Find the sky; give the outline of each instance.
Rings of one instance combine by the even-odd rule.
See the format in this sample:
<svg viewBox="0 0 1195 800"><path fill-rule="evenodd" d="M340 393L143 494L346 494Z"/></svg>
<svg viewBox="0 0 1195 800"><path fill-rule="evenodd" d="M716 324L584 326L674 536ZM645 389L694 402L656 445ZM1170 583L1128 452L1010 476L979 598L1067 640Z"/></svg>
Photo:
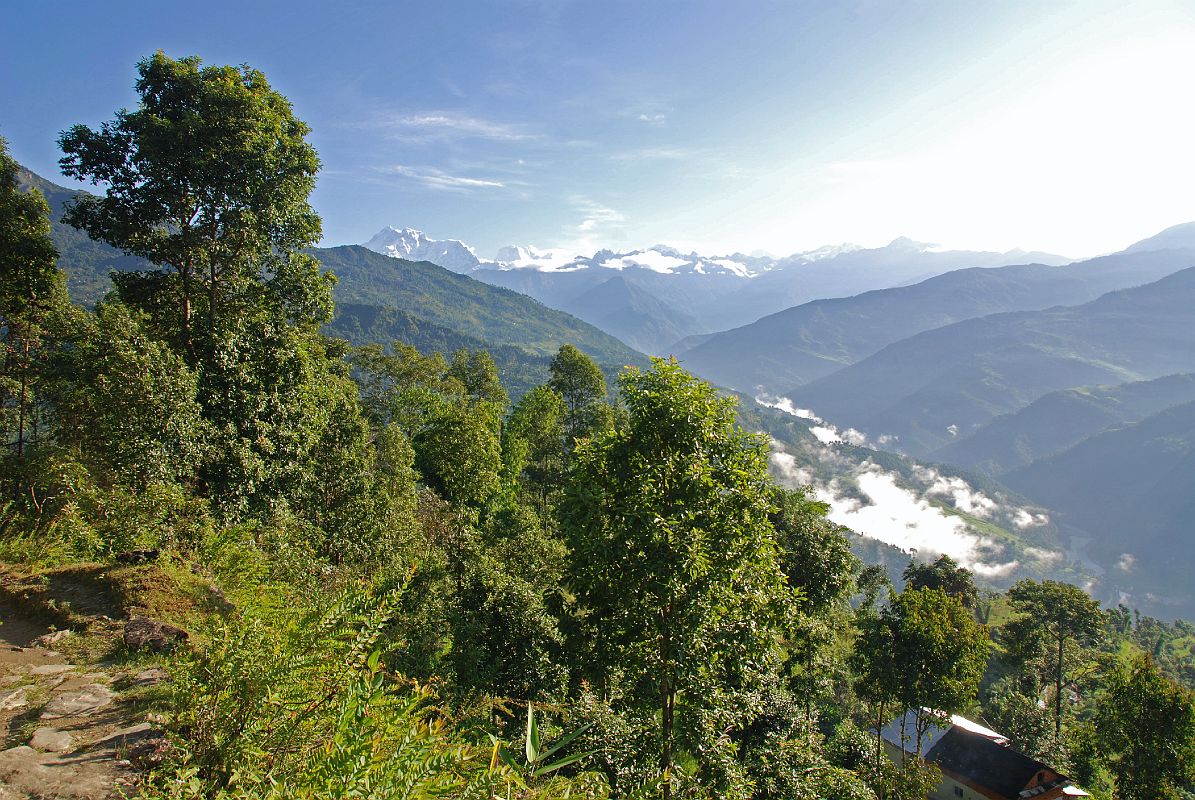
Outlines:
<svg viewBox="0 0 1195 800"><path fill-rule="evenodd" d="M59 183L57 134L75 123L97 126L122 107L135 107L135 62L159 49L174 57L197 55L212 64L247 64L261 70L309 125L324 166L311 202L324 219L324 244L363 243L385 225L419 228L434 238L460 238L488 259L501 245L626 250L661 243L710 255L763 251L779 255L845 242L877 247L901 235L947 247L1042 250L1078 258L1118 249L1195 216L1195 3L1190 0L823 1L695 0L484 2L155 2L58 0L7 5L5 46L0 49L0 130L18 161Z"/></svg>

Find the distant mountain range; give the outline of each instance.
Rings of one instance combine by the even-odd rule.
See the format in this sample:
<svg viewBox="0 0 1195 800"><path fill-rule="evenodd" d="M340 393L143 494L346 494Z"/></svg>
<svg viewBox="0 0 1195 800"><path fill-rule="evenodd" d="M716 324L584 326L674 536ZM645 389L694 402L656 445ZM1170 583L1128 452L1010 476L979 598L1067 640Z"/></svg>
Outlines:
<svg viewBox="0 0 1195 800"><path fill-rule="evenodd" d="M1049 392L1086 385L1115 384L1195 371L1195 268L1188 268L1144 286L1111 292L1083 305L990 315L929 330L890 345L860 361L816 381L784 393L798 404L874 436L891 435L905 452L923 457L954 439L970 435L998 415L1015 411Z"/></svg>
<svg viewBox="0 0 1195 800"><path fill-rule="evenodd" d="M909 286L872 291L849 297L812 301L765 317L749 325L703 337L680 350L680 357L689 369L719 383L745 391L765 391L784 395L793 387L814 381L852 364L904 338L956 322L1002 312L1045 309L1057 305L1075 305L1094 299L1105 292L1156 280L1195 263L1195 236L1187 248L1152 251L1136 245L1125 252L1060 266L1037 264L955 270Z"/></svg>
<svg viewBox="0 0 1195 800"><path fill-rule="evenodd" d="M955 269L1037 261L1048 264L1067 263L1067 258L1043 253L946 251L901 237L883 248L864 249L851 244L825 247L780 258L735 254L713 257L662 246L622 252L602 249L590 255L517 246L502 247L493 261L481 261L470 247L456 240L434 240L413 229L385 228L364 245L382 254L405 258L424 258L487 283L513 289L586 320L642 351L657 354L678 353L681 340L739 325L814 298L834 297L908 283Z"/></svg>
<svg viewBox="0 0 1195 800"><path fill-rule="evenodd" d="M566 313L545 306L531 298L506 289L491 286L425 261L416 262L386 257L359 245L312 250L324 268L336 274L337 314L327 331L359 344L404 341L425 352L438 351L450 353L462 347L489 349L509 390L518 395L548 379L548 363L559 347L569 342L588 354L611 376L627 365L645 366L648 359L610 335Z"/></svg>
<svg viewBox="0 0 1195 800"><path fill-rule="evenodd" d="M1025 467L1038 460L1061 453L1088 438L1110 429L1136 423L1164 410L1195 400L1195 373L1167 375L1153 380L1106 386L1080 387L1046 394L1013 413L997 417L968 437L953 441L930 454L930 458L996 476Z"/></svg>

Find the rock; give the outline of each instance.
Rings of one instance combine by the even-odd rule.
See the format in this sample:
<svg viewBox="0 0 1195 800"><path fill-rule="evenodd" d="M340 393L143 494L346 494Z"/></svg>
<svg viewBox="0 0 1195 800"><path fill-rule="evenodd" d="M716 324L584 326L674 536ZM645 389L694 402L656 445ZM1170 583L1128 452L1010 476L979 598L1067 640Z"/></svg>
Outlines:
<svg viewBox="0 0 1195 800"><path fill-rule="evenodd" d="M116 778L120 773L113 763L90 758L80 759L72 755L64 757L56 754L42 753L29 746L19 746L0 752L0 773L3 777L2 784L19 798L53 798L57 800L98 800L112 797Z"/></svg>
<svg viewBox="0 0 1195 800"><path fill-rule="evenodd" d="M7 711L22 708L28 705L27 692L27 687L20 687L5 694L0 694L0 711Z"/></svg>
<svg viewBox="0 0 1195 800"><path fill-rule="evenodd" d="M63 692L56 696L46 705L41 714L41 719L51 719L72 716L88 716L112 703L116 695L108 688L99 684L92 684L76 691Z"/></svg>
<svg viewBox="0 0 1195 800"><path fill-rule="evenodd" d="M72 752L75 748L74 738L68 733L48 727L42 727L35 731L29 743L31 747L44 752L63 753Z"/></svg>
<svg viewBox="0 0 1195 800"><path fill-rule="evenodd" d="M65 664L44 664L40 665L36 665L30 668L30 674L39 676L52 675L56 675L73 670L75 665Z"/></svg>
<svg viewBox="0 0 1195 800"><path fill-rule="evenodd" d="M112 748L115 753L124 757L128 763L139 769L150 769L162 763L169 751L169 742L160 730L156 730L148 723L142 723L123 729L101 741L98 745Z"/></svg>
<svg viewBox="0 0 1195 800"><path fill-rule="evenodd" d="M63 629L42 635L33 640L32 644L37 647L48 648L60 642L64 639L73 635L73 631L67 629Z"/></svg>
<svg viewBox="0 0 1195 800"><path fill-rule="evenodd" d="M138 650L147 647L155 652L161 652L173 649L180 642L188 639L189 635L186 631L175 626L145 617L134 617L126 623L123 636L125 644L129 649Z"/></svg>
<svg viewBox="0 0 1195 800"><path fill-rule="evenodd" d="M158 668L150 668L137 673L132 679L131 686L139 688L142 687L154 686L168 679L168 675L165 670Z"/></svg>
<svg viewBox="0 0 1195 800"><path fill-rule="evenodd" d="M157 560L159 556L159 550L155 549L146 549L142 550L135 550L123 552L116 554L115 559L118 563L127 564L139 564Z"/></svg>

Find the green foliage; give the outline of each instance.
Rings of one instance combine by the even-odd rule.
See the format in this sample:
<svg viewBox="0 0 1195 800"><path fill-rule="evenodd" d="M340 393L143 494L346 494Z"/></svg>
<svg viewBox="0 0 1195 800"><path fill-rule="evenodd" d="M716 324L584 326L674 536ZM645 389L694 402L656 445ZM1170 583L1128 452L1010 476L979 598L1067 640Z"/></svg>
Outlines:
<svg viewBox="0 0 1195 800"><path fill-rule="evenodd" d="M915 588L929 588L940 589L950 595L958 598L966 608L974 608L978 601L978 591L970 571L960 566L949 555L942 555L935 561L924 565L911 559L903 574L906 585Z"/></svg>
<svg viewBox="0 0 1195 800"><path fill-rule="evenodd" d="M49 207L39 191L21 192L17 179L17 165L8 154L5 140L0 137L0 427L1 445L19 458L24 456L27 442L36 426L38 388L47 339L46 318L65 304L65 288L62 274L56 268L57 251L50 237ZM18 494L18 486L3 487L11 494Z"/></svg>
<svg viewBox="0 0 1195 800"><path fill-rule="evenodd" d="M1015 663L1021 665L1022 672L1036 673L1037 685L1053 684L1055 743L1061 743L1063 722L1063 696L1068 677L1067 644L1071 645L1071 659L1081 654L1081 649L1095 644L1103 631L1105 616L1098 603L1078 587L1055 581L1020 581L1008 591L1011 608L1023 616L1004 626L1002 639L1005 649Z"/></svg>
<svg viewBox="0 0 1195 800"><path fill-rule="evenodd" d="M120 111L97 131L78 124L62 134L59 142L65 154L60 163L66 175L107 187L104 198L81 194L67 212L66 221L98 239L174 272L170 281L147 275L158 292L166 292L177 304L177 345L195 364L196 338L206 339L205 358L215 357L215 328L225 306L235 308L246 285L260 284L264 270L275 272L280 295L291 300L293 311L329 308L326 302L295 301L294 289L301 285L327 293L327 288L308 266L292 264L293 251L318 241L321 221L307 202L319 164L315 151L304 139L310 129L294 117L289 101L272 89L261 72L246 67L204 67L197 56L174 60L160 52L138 63L138 109ZM194 335L192 317L201 307L206 313L206 330Z"/></svg>
<svg viewBox="0 0 1195 800"><path fill-rule="evenodd" d="M635 708L658 708L661 714L660 771L667 776L673 765L673 723L678 701L699 713L723 694L753 683L757 672L777 656L777 628L793 596L783 582L768 516L770 510L765 441L735 428L733 404L670 361L656 359L650 372L629 371L620 380L621 397L629 412L629 426L599 434L579 445L561 509L562 524L571 553L568 583L576 594L586 645L579 652L582 670L603 690L621 681L626 703ZM696 755L701 741L687 743Z"/></svg>
<svg viewBox="0 0 1195 800"><path fill-rule="evenodd" d="M958 598L937 589L908 588L893 597L877 616L865 616L860 619L860 633L852 659L859 695L877 708L877 729L887 722L884 708L895 709L897 715L924 708L944 713L960 712L974 699L985 667L989 648L987 628L977 623ZM930 715L920 715L915 736L919 746Z"/></svg>
<svg viewBox="0 0 1195 800"><path fill-rule="evenodd" d="M561 738L550 745L541 741L539 727L535 717L533 705L529 702L527 706L527 719L523 750L525 761L521 763L497 737L491 735L495 753L500 758L517 773L521 773L526 781L542 778L593 755L595 751L583 752L563 753L568 746L590 728L593 723L588 723Z"/></svg>
<svg viewBox="0 0 1195 800"><path fill-rule="evenodd" d="M570 450L575 441L608 426L609 417L603 410L607 389L604 376L595 362L571 344L561 346L550 365L551 379L547 386L560 395L564 402L566 409L564 424L567 445Z"/></svg>
<svg viewBox="0 0 1195 800"><path fill-rule="evenodd" d="M56 444L76 450L81 461L104 481L136 488L155 482L192 484L204 460L212 432L197 401L197 377L184 361L164 344L147 337L138 316L119 304L99 306L94 315L79 313L72 315L73 331L63 335L64 344L50 360L44 393L52 408Z"/></svg>
<svg viewBox="0 0 1195 800"><path fill-rule="evenodd" d="M555 499L563 485L566 457L564 424L566 409L563 398L549 386L540 386L526 394L513 408L504 425L502 436L502 458L508 482L522 487L536 499L545 510L550 499Z"/></svg>
<svg viewBox="0 0 1195 800"><path fill-rule="evenodd" d="M1185 796L1178 788L1189 788L1195 777L1195 695L1164 677L1147 653L1111 674L1096 705L1094 719L1095 742L1101 758L1115 777L1117 796L1126 800L1145 800L1149 798L1177 798Z"/></svg>
<svg viewBox="0 0 1195 800"><path fill-rule="evenodd" d="M6 141L0 138L0 310L5 320L24 317L59 292L60 279L55 264L58 254L50 236L49 207L42 193L36 190L22 191L18 183L17 164L8 154Z"/></svg>
<svg viewBox="0 0 1195 800"><path fill-rule="evenodd" d="M356 349L351 358L358 375L364 408L375 425L394 423L406 434L415 450L415 465L425 482L453 504L481 507L500 490L502 466L500 428L507 397L498 379L493 361L484 353L459 352L449 365L438 353L426 357L410 346L395 342L392 356L377 345Z"/></svg>
<svg viewBox="0 0 1195 800"><path fill-rule="evenodd" d="M855 588L855 577L862 565L852 553L842 527L825 518L830 506L809 497L807 491L776 489L774 501L778 508L772 519L779 549L781 567L791 585L801 592L802 608L814 614L820 614L846 599Z"/></svg>
<svg viewBox="0 0 1195 800"><path fill-rule="evenodd" d="M253 615L214 630L207 650L190 658L174 682L180 713L175 721L173 759L151 777L149 797L263 797L278 798L355 797L382 800L444 796L487 799L515 787L521 797L575 796L592 798L601 792L600 784L557 780L544 792L524 792L521 778L501 764L490 763L490 750L455 739L433 704L432 691L383 671L384 633L399 600L395 594L348 591L323 610L280 630Z"/></svg>
<svg viewBox="0 0 1195 800"><path fill-rule="evenodd" d="M563 690L567 673L563 666L563 638L558 619L549 606L558 605L559 587L565 554L563 544L543 530L533 510L513 505L496 511L487 523L488 532L448 556L459 576L450 618L453 646L450 661L461 690L482 691L497 697L519 700L539 700L557 695Z"/></svg>
<svg viewBox="0 0 1195 800"><path fill-rule="evenodd" d="M1065 755L1058 751L1052 732L1053 723L1051 710L1040 704L1036 694L1027 694L1018 690L1015 680L1008 678L992 687L984 707L986 722L1009 739L1011 744L1019 751L1054 765L1061 766L1060 757Z"/></svg>

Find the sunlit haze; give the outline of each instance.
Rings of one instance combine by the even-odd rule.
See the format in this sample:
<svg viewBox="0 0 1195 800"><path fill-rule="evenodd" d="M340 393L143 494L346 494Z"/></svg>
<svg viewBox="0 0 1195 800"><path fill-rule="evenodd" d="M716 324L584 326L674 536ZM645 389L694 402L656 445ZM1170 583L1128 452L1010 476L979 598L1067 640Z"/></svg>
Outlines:
<svg viewBox="0 0 1195 800"><path fill-rule="evenodd" d="M437 238L460 238L489 258L499 246L513 243L587 251L666 244L711 254L763 250L781 254L847 241L874 247L902 235L952 248L1042 250L1075 257L1116 250L1172 224L1195 219L1195 103L1195 3L1137 2L570 3L545 2L398 4L205 3L31 4L7 12L21 30L0 53L0 129L18 160L56 181L56 134L76 121L96 125L133 101L134 63L154 50L261 68L310 125L324 165L315 199L328 244L363 242L384 225L417 227Z"/></svg>

